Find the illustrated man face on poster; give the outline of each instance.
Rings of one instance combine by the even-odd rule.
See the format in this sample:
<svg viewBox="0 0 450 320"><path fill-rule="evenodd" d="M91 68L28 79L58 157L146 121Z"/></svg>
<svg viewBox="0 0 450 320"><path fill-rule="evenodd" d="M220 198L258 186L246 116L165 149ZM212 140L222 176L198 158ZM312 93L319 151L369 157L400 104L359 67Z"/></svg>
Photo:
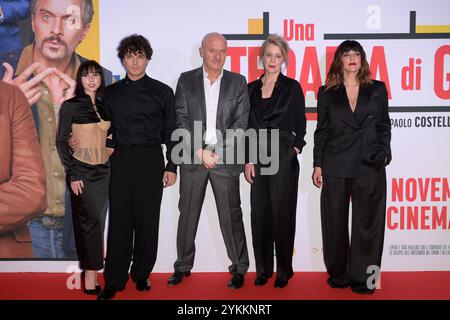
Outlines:
<svg viewBox="0 0 450 320"><path fill-rule="evenodd" d="M32 8L32 28L35 35L35 61L38 60L50 61L57 64L66 61L71 58L79 43L84 39L88 32L92 18L92 14L86 9L87 7L84 0L41 0L33 2L36 4Z"/></svg>
<svg viewBox="0 0 450 320"><path fill-rule="evenodd" d="M3 81L19 86L32 105L38 101L42 94L39 89L41 80L49 87L54 102L61 103L66 95L61 92L61 87L74 89L74 82L64 75L70 76L74 74L74 54L77 47L87 35L94 14L92 0L32 0L31 5L31 24L35 39L34 46L27 48L23 51L31 51L31 57L24 58L24 52L8 55L14 60L2 63L5 70ZM29 61L29 65L23 65L25 60ZM15 72L17 77L13 79ZM30 78L31 74L35 77Z"/></svg>

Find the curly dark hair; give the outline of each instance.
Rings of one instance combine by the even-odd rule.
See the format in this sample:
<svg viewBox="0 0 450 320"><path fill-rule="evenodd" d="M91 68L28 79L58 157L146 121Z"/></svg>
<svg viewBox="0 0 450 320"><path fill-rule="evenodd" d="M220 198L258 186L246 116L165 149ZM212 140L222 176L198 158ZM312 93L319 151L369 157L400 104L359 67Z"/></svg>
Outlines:
<svg viewBox="0 0 450 320"><path fill-rule="evenodd" d="M129 36L122 39L117 49L119 59L122 61L127 53L137 54L144 53L149 61L153 55L153 50L148 40L144 36L136 34L133 34Z"/></svg>
<svg viewBox="0 0 450 320"><path fill-rule="evenodd" d="M346 40L340 44L335 52L333 61L328 72L326 82L326 89L335 88L343 84L344 79L341 59L343 55L351 50L360 53L361 57L361 67L357 75L359 81L364 87L372 83L370 69L369 65L366 58L366 54L363 48L360 43L354 40Z"/></svg>

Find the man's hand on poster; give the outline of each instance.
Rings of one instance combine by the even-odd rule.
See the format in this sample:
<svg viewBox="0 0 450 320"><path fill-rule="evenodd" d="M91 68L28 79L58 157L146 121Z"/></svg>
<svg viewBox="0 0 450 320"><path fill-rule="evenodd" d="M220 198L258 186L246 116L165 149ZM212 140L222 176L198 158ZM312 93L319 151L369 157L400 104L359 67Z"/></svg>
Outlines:
<svg viewBox="0 0 450 320"><path fill-rule="evenodd" d="M54 72L59 78L65 82L68 86L65 90L66 90L60 101L61 105L65 100L67 100L73 97L74 95L75 90L76 86L76 81L66 74L62 72L56 68L54 68Z"/></svg>
<svg viewBox="0 0 450 320"><path fill-rule="evenodd" d="M37 102L41 95L39 83L43 81L46 83L52 93L52 97L61 104L66 100L74 96L76 85L76 81L66 74L54 67L47 68L37 73L33 78L29 79L31 75L37 71L40 66L39 62L36 62L27 67L21 74L14 78L14 69L9 63L5 62L2 64L6 70L2 79L3 81L19 87L26 97L31 106L32 105ZM58 77L56 81L60 82L62 80L67 84L63 86L65 89L65 95L60 90L51 90L54 88L58 88L58 85L53 85L46 77L52 73Z"/></svg>
<svg viewBox="0 0 450 320"><path fill-rule="evenodd" d="M46 85L51 94L52 99L55 103L62 104L64 101L73 97L76 86L76 82L71 77L54 67L52 69L53 75L42 80Z"/></svg>
<svg viewBox="0 0 450 320"><path fill-rule="evenodd" d="M32 74L39 68L39 64L40 63L36 62L27 67L20 75L13 79L14 73L14 69L9 63L5 62L2 64L5 69L4 75L2 79L3 81L13 85L18 86L25 95L30 105L32 105L37 102L41 95L39 83L50 74L54 72L54 68L49 67L49 68L43 70L33 77L34 78L29 79Z"/></svg>

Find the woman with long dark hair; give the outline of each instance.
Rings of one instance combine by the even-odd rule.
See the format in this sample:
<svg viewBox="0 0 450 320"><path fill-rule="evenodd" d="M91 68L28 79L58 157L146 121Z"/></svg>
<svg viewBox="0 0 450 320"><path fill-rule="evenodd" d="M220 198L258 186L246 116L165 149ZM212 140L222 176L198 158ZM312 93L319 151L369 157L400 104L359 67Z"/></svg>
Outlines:
<svg viewBox="0 0 450 320"><path fill-rule="evenodd" d="M391 129L388 107L388 95L385 83L370 79L370 71L364 50L357 41L347 40L338 46L326 80L326 85L319 88L317 109L318 115L317 127L314 134L314 170L312 178L315 186L322 187L321 198L321 216L324 260L329 276L327 283L334 288L342 288L350 286L355 293L370 294L375 291L375 282L371 279L377 279L381 262L384 238L386 203L386 176L385 167L391 160L391 151L390 147ZM352 214L351 237L349 240L349 206L352 201Z"/></svg>
<svg viewBox="0 0 450 320"><path fill-rule="evenodd" d="M76 77L75 97L65 101L61 108L57 140L57 147L67 174L67 178L71 193L75 239L80 266L83 271L82 275L83 293L94 295L100 293L101 289L97 280L97 271L103 269L104 261L104 253L103 234L108 203L108 190L110 173L109 162L109 152L106 147L108 132L111 125L101 101L101 97L105 88L103 71L101 67L95 60L81 62ZM72 134L79 145L73 153L67 141Z"/></svg>

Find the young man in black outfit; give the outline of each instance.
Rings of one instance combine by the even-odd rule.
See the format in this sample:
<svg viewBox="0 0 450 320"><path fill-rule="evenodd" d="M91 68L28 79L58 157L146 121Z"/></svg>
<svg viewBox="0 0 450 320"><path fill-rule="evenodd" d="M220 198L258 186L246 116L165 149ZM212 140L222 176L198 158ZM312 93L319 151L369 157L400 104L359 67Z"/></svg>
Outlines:
<svg viewBox="0 0 450 320"><path fill-rule="evenodd" d="M172 163L170 155L173 146L169 140L175 125L174 93L170 87L146 75L146 68L151 58L153 51L147 39L137 34L122 39L118 48L118 55L127 73L125 78L113 84L106 89L104 102L113 126L113 141L116 147L114 153L110 159L111 166L109 225L107 247L107 253L104 273L105 281L105 289L98 298L102 300L112 299L118 291L123 290L128 280L128 271L132 260L130 275L139 291L150 290L149 276L155 263L157 254L160 207L164 187L172 186L176 180L176 166ZM161 144L166 144L167 165L164 167L164 158L162 153Z"/></svg>

